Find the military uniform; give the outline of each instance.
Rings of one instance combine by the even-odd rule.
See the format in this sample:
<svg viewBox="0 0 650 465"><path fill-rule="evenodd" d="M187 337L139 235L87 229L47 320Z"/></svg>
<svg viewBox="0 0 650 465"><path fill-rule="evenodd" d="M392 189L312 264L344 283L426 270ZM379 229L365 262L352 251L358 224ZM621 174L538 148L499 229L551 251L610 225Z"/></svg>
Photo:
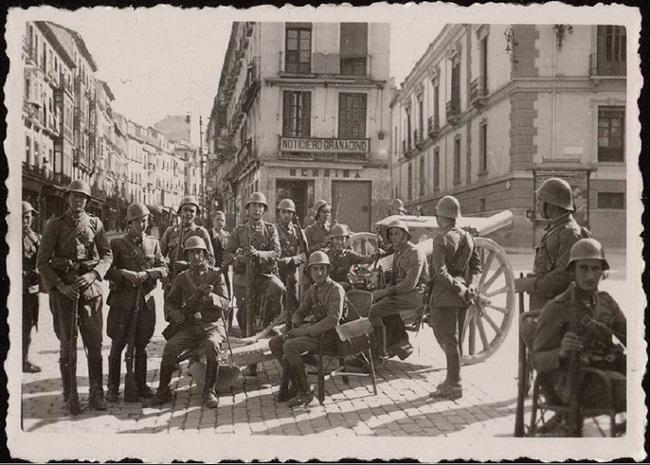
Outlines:
<svg viewBox="0 0 650 465"><path fill-rule="evenodd" d="M612 332L624 344L626 344L626 318L615 301L607 292L599 291L587 294L572 283L566 290L545 305L540 315L535 335L532 357L533 365L543 378L546 386L550 386L553 392L546 395L556 394L563 403L568 403L570 395L568 384L568 359L559 358L561 342L565 332L570 328L570 315L577 310L577 335L582 339L583 347L580 357L582 366L604 370L610 380L617 411L626 411L626 365L625 356L620 347L612 341ZM582 372L580 376L579 389L580 404L585 408L604 407L609 405L602 379L592 373Z"/></svg>
<svg viewBox="0 0 650 465"><path fill-rule="evenodd" d="M286 224L278 223L276 225L279 235L281 250L278 266L279 276L286 289L287 295L287 309L290 314L294 312L298 307L299 303L299 267L306 262L306 252L302 249L301 244L304 239L304 244L308 244L306 239L303 234L303 239L299 238L302 231L292 223Z"/></svg>
<svg viewBox="0 0 650 465"><path fill-rule="evenodd" d="M146 384L146 355L145 348L154 332L156 313L155 302L152 294L158 279L164 279L169 272L157 240L145 234L138 236L128 233L124 237L111 241L111 248L113 252L113 263L106 276L111 283L107 303L110 308L107 320L107 334L113 340L109 357L109 377L108 384L109 390L117 391L120 383L121 354L128 341L131 319L135 311L138 294L140 299L135 334L135 347L134 372L136 376L136 383L142 390ZM142 286L134 287L120 275L123 270L147 273L148 277Z"/></svg>
<svg viewBox="0 0 650 465"><path fill-rule="evenodd" d="M328 235L329 237L330 230L326 228L323 224L317 221L313 224L309 226L305 229L305 232L309 246L309 250L310 254L315 251L320 250L325 248L329 240Z"/></svg>
<svg viewBox="0 0 650 465"><path fill-rule="evenodd" d="M91 395L103 395L101 347L102 341L102 308L103 302L101 282L112 263L112 252L105 235L104 227L100 219L84 212L78 215L68 212L49 221L45 227L37 257L37 268L50 295L50 304L54 317L55 330L60 341L60 366L65 397L67 396L69 384L69 364L76 367L76 352L70 352L70 337L76 337L76 328L71 332L73 301L56 289L58 283L72 284L77 277L92 271L97 277L90 285L81 291L78 306L79 328L87 350L89 382Z"/></svg>
<svg viewBox="0 0 650 465"><path fill-rule="evenodd" d="M231 295L231 285L228 273L229 265L224 265L224 252L230 240L231 236L230 232L229 232L224 229L217 233L214 229L210 229L209 232L210 239L214 253L215 260L214 265L219 268L222 268L224 278L229 295ZM229 326L230 328L232 321L232 315L228 314Z"/></svg>
<svg viewBox="0 0 650 465"><path fill-rule="evenodd" d="M471 234L454 225L445 227L433 238L432 265L432 286L430 299L433 319L432 324L435 337L446 355L447 363L447 380L457 385L460 379L459 315L466 310L470 303L465 297L468 286L474 286L481 273L480 257Z"/></svg>
<svg viewBox="0 0 650 465"><path fill-rule="evenodd" d="M41 238L39 234L29 228L23 228L23 240L22 244L23 252L22 270L23 282L22 288L23 304L23 320L22 324L23 344L22 352L23 356L23 365L28 361L28 353L31 340L31 334L32 328L37 327L39 314L39 282L40 280L36 265L37 254Z"/></svg>
<svg viewBox="0 0 650 465"><path fill-rule="evenodd" d="M277 275L277 260L280 256L281 249L278 231L273 224L261 221L255 225L247 223L237 226L231 235L231 239L224 253L224 259L226 263L232 261L238 249L246 249L249 243L259 252L259 257L254 260L252 285L250 292L252 302L246 302L246 289L248 284L246 280L246 258L238 256L233 265L233 291L238 304L237 319L240 329L247 335L246 318L247 311L252 311L253 320L260 318L263 323L268 323L282 311L284 286Z"/></svg>
<svg viewBox="0 0 650 465"><path fill-rule="evenodd" d="M351 249L347 248L340 251L336 250L333 246L325 250L330 260L331 268L329 275L332 279L342 285L347 290L351 289L348 279L348 273L352 265L367 264L373 262L373 257L360 254Z"/></svg>
<svg viewBox="0 0 650 465"><path fill-rule="evenodd" d="M188 265L184 258L183 247L188 238L195 236L202 238L208 247L207 256L208 264L215 265L215 258L208 230L193 223L189 226L177 225L168 227L164 233L160 243L162 255L166 258L169 265L169 274L165 287L165 295L169 290L174 280L179 273L187 269Z"/></svg>
<svg viewBox="0 0 650 465"><path fill-rule="evenodd" d="M533 269L533 273L535 277L534 287L530 292L530 311L540 310L547 301L564 291L572 280L572 273L565 269L569 261L570 249L576 241L584 237L591 237L590 233L576 222L570 212L569 212L551 221L546 228L540 243L536 248Z"/></svg>

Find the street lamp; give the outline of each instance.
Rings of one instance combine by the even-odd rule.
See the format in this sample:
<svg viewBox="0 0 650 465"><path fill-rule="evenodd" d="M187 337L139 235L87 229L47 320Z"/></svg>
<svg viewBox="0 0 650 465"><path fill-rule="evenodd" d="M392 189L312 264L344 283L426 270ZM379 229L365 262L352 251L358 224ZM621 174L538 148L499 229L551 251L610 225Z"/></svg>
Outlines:
<svg viewBox="0 0 650 465"><path fill-rule="evenodd" d="M186 101L190 100L194 102L199 116L199 152L200 174L199 203L201 208L202 216L207 219L205 209L206 211L205 192L204 167L203 146L202 144L203 140L202 116L200 113L200 107L197 101L192 97L187 97L182 100L181 108L183 108ZM190 123L191 120L189 111L186 116L186 122Z"/></svg>

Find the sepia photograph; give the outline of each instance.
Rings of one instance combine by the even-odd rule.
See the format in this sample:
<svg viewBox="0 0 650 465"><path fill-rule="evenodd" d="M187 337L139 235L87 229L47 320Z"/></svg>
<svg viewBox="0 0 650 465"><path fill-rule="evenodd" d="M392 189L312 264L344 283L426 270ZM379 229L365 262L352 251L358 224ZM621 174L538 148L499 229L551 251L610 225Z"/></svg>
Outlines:
<svg viewBox="0 0 650 465"><path fill-rule="evenodd" d="M8 188L9 353L5 367L10 395L7 422L8 447L13 457L29 460L119 460L132 456L147 462L179 460L495 460L527 457L540 460L644 458L645 407L641 383L646 363L642 249L639 96L641 81L638 52L641 15L637 9L623 6L572 7L560 4L530 6L484 5L469 7L426 3L405 5L225 8L87 8L74 11L50 7L10 8L5 35L10 68L6 83Z"/></svg>

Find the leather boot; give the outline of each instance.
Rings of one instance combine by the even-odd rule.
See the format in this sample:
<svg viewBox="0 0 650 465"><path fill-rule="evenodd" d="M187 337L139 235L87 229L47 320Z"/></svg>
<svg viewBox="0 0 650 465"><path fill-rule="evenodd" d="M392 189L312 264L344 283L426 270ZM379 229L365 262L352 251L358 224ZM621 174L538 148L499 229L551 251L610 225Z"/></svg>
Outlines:
<svg viewBox="0 0 650 465"><path fill-rule="evenodd" d="M137 389L139 397L146 399L150 398L154 395L151 389L146 382L147 370L147 358L146 354L141 356L136 356L134 362L134 372Z"/></svg>
<svg viewBox="0 0 650 465"><path fill-rule="evenodd" d="M111 403L119 402L119 390L121 375L121 357L114 357L108 356L108 380L106 400Z"/></svg>
<svg viewBox="0 0 650 465"><path fill-rule="evenodd" d="M160 372L159 386L155 395L143 402L143 407L153 407L162 405L171 401L172 395L169 385L171 381L172 374L174 370L174 365L162 365L161 363Z"/></svg>
<svg viewBox="0 0 650 465"><path fill-rule="evenodd" d="M308 406L314 398L314 392L310 388L308 384L304 365L299 367L291 367L297 386L299 392L298 392L297 396L290 400L287 404L290 408L301 406Z"/></svg>
<svg viewBox="0 0 650 465"><path fill-rule="evenodd" d="M205 374L205 378L203 396L203 400L206 407L211 408L217 408L219 403L218 398L215 394L214 388L217 378L218 362L215 360L207 360Z"/></svg>
<svg viewBox="0 0 650 465"><path fill-rule="evenodd" d="M106 410L107 406L104 399L103 390L102 358L88 358L89 389L89 408L97 410Z"/></svg>
<svg viewBox="0 0 650 465"><path fill-rule="evenodd" d="M69 397L70 386L69 377L69 372L68 363L60 361L59 363L62 385L62 392L64 401L68 402L67 401Z"/></svg>
<svg viewBox="0 0 650 465"><path fill-rule="evenodd" d="M282 360L282 370L280 390L278 391L277 402L286 402L294 397L298 394L298 390L294 375L290 365L286 360Z"/></svg>
<svg viewBox="0 0 650 465"><path fill-rule="evenodd" d="M374 329L376 345L375 350L372 352L379 358L388 358L386 343L386 326L375 326Z"/></svg>

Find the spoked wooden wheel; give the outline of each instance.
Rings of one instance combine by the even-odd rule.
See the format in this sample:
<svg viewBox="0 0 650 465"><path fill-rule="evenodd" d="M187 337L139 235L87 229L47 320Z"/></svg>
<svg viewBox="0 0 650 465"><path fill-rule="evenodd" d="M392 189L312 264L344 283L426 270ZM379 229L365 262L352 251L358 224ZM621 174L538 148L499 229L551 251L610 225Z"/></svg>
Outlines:
<svg viewBox="0 0 650 465"><path fill-rule="evenodd" d="M477 237L475 241L480 257L482 268L482 273L477 287L480 295L477 303L471 305L460 320L461 329L460 333L462 364L467 365L483 362L495 353L503 343L510 327L515 314L515 302L514 277L512 267L505 252L497 243L490 239Z"/></svg>

